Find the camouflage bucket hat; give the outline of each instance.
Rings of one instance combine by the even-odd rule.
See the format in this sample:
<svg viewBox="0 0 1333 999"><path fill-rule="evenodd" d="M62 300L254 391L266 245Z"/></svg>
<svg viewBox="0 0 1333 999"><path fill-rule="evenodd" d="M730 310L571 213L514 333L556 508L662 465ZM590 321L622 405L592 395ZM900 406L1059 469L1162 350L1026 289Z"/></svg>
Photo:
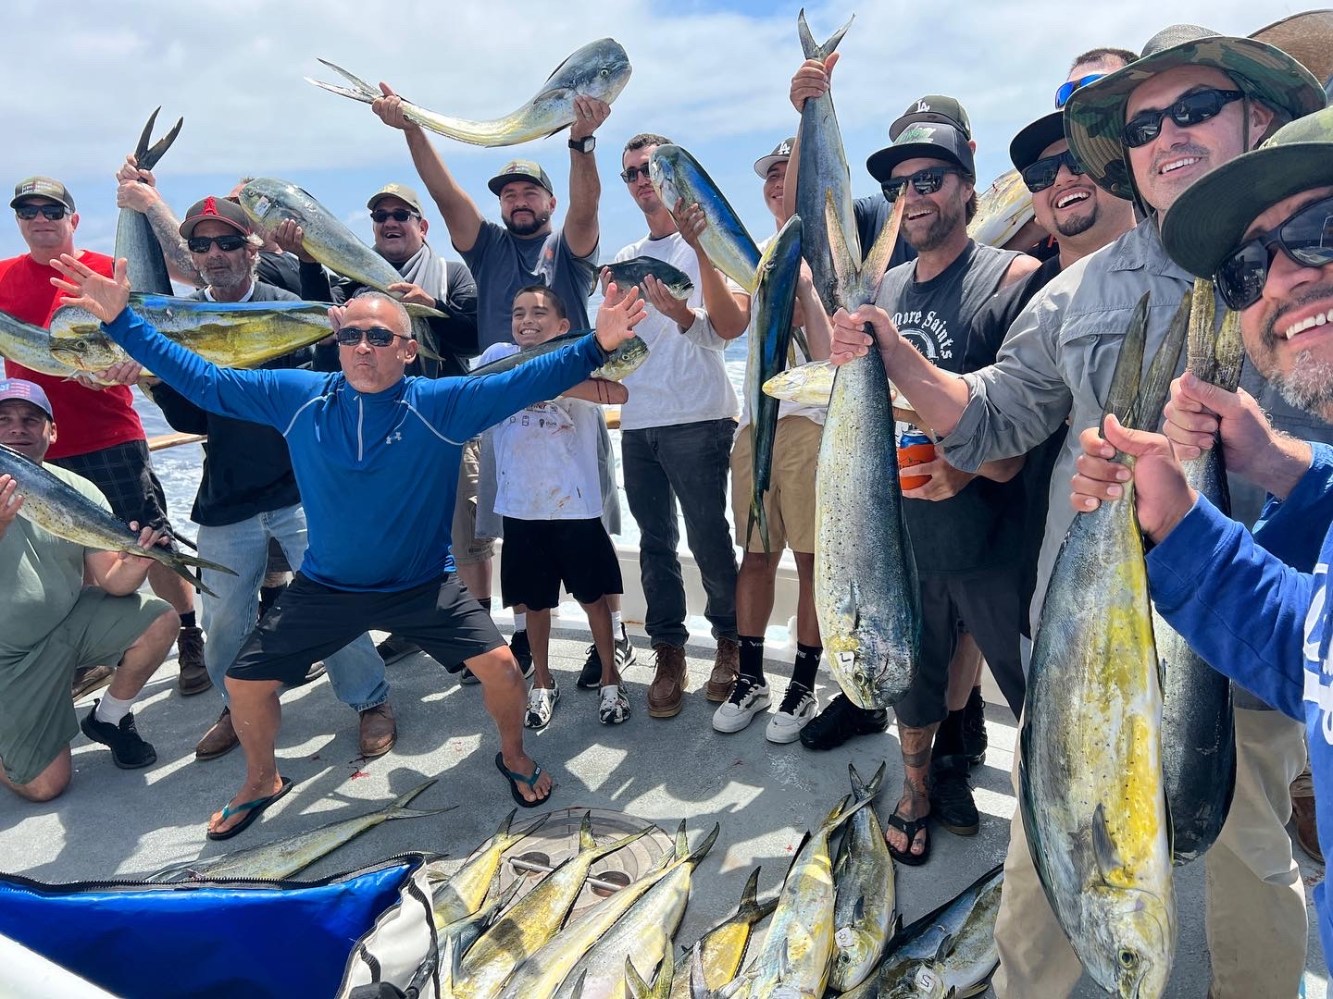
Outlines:
<svg viewBox="0 0 1333 999"><path fill-rule="evenodd" d="M1126 106L1131 93L1141 84L1164 71L1182 66L1210 66L1228 74L1246 95L1282 113L1290 121L1325 107L1326 99L1322 86L1300 62L1273 46L1252 39L1224 36L1194 25L1176 25L1159 32L1146 44L1141 57L1131 64L1074 92L1065 109L1065 130L1074 153L1096 184L1126 201L1135 197L1122 138Z"/></svg>
<svg viewBox="0 0 1333 999"><path fill-rule="evenodd" d="M1282 127L1258 149L1240 156L1205 175L1183 192L1164 219L1162 235L1166 251L1177 263L1196 276L1212 278L1225 257L1240 245L1247 229L1260 214L1286 198L1317 187L1333 186L1333 107L1299 119Z"/></svg>

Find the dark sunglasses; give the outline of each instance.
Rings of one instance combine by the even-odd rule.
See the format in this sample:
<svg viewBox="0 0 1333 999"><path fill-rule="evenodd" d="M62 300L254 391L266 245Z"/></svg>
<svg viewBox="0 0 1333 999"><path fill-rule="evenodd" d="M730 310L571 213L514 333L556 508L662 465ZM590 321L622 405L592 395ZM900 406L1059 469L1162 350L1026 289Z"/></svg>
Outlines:
<svg viewBox="0 0 1333 999"><path fill-rule="evenodd" d="M1217 116L1227 104L1243 99L1244 93L1238 90L1205 89L1183 96L1167 108L1140 112L1126 122L1122 134L1125 144L1132 148L1143 146L1157 138L1164 120L1168 115L1180 128L1188 128L1202 123Z"/></svg>
<svg viewBox="0 0 1333 999"><path fill-rule="evenodd" d="M622 171L620 174L622 181L628 184L635 183L640 176L646 178L650 178L650 172L648 166L639 167L637 166L631 166Z"/></svg>
<svg viewBox="0 0 1333 999"><path fill-rule="evenodd" d="M945 176L950 174L966 176L965 172L956 167L938 166L920 170L906 177L895 178L882 182L881 187L885 198L892 203L904 192L908 182L920 195L929 195L937 192L941 189Z"/></svg>
<svg viewBox="0 0 1333 999"><path fill-rule="evenodd" d="M16 217L27 222L35 219L39 212L46 220L53 221L61 220L67 214L68 210L64 205L20 205L15 208Z"/></svg>
<svg viewBox="0 0 1333 999"><path fill-rule="evenodd" d="M1073 176L1083 175L1085 171L1083 167L1068 149L1060 153L1037 160L1021 171L1021 176L1030 193L1036 193L1049 188L1055 184L1061 166L1066 167Z"/></svg>
<svg viewBox="0 0 1333 999"><path fill-rule="evenodd" d="M222 252L233 252L247 244L247 238L240 235L231 234L213 237L192 236L186 241L189 251L196 254L208 253L214 243Z"/></svg>
<svg viewBox="0 0 1333 999"><path fill-rule="evenodd" d="M417 212L406 209L398 208L400 209L389 210L377 209L371 212L370 216L373 222L377 224L382 224L391 218L396 222L403 223L414 217L420 217Z"/></svg>
<svg viewBox="0 0 1333 999"><path fill-rule="evenodd" d="M1246 309L1259 300L1263 292L1275 250L1279 249L1291 260L1303 266L1320 267L1333 262L1333 198L1327 198L1302 208L1273 229L1249 239L1225 258L1214 276L1215 284L1228 307L1234 311Z"/></svg>
<svg viewBox="0 0 1333 999"><path fill-rule="evenodd" d="M334 334L339 345L352 347L359 346L364 339L373 347L389 347L397 337L407 340L412 338L398 334L384 327L378 326L374 326L364 329L349 327L342 327Z"/></svg>
<svg viewBox="0 0 1333 999"><path fill-rule="evenodd" d="M1104 73L1093 73L1062 84L1057 90L1055 98L1055 107L1060 110L1065 106L1075 91L1106 76Z"/></svg>

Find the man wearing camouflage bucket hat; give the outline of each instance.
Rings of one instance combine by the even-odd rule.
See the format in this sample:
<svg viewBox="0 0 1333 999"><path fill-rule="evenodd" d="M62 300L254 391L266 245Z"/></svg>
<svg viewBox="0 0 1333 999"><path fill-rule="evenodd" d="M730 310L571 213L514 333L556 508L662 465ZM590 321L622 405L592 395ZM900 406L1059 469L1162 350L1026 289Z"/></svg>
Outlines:
<svg viewBox="0 0 1333 999"><path fill-rule="evenodd" d="M1212 666L1306 724L1313 781L1318 791L1320 840L1333 838L1329 801L1333 801L1333 727L1327 651L1333 627L1326 589L1333 544L1333 448L1274 432L1247 393L1227 391L1186 375L1174 385L1163 436L1108 424L1104 443L1093 428L1084 432L1074 487L1076 509L1087 511L1123 493L1123 482L1133 476L1139 524L1155 544L1146 561L1157 610ZM1240 156L1207 176L1179 198L1163 228L1163 243L1174 260L1193 274L1213 280L1227 306L1237 311L1249 360L1293 403L1326 423L1333 422L1333 342L1325 332L1333 306L1333 108L1283 126L1260 150ZM1254 537L1187 486L1179 462L1212 447L1220 431L1229 469L1253 480L1275 497ZM1314 894L1326 962L1333 953L1333 925L1324 884ZM1236 632L1219 621L1264 621L1259 642L1238 641ZM1131 471L1106 459L1115 452L1106 443L1136 457Z"/></svg>
<svg viewBox="0 0 1333 999"><path fill-rule="evenodd" d="M1152 356L1194 278L1165 254L1160 223L1189 184L1253 147L1279 126L1323 107L1326 98L1318 81L1292 57L1258 40L1224 37L1194 26L1173 26L1150 39L1138 61L1074 91L1066 108L1065 129L1071 149L1091 179L1117 196L1137 199L1148 214L1144 221L1105 249L1074 264L1044 288L1018 318L993 366L959 378L923 362L893 328L875 329L888 374L922 418L940 432L945 458L958 469L975 469L985 461L1028 451L1067 418L1074 432L1056 464L1031 620L1038 622L1046 584L1073 513L1065 498L1078 449L1076 435L1099 421L1130 314L1145 291L1150 297L1146 357ZM1212 961L1211 996L1294 996L1304 965L1306 926L1301 882L1283 826L1288 808L1287 783L1301 766L1300 727L1274 711L1238 710L1236 716L1238 775L1230 817L1206 859L1209 892L1206 921ZM1083 971L1037 878L1020 811L1014 817L996 938L1001 963L994 984L998 996L1060 996L1070 994ZM1148 954L1134 954L1124 973L1138 981L1165 980L1174 946L1172 930L1164 927L1155 968ZM856 313L835 321L833 360L862 354L871 342L858 325L869 318Z"/></svg>

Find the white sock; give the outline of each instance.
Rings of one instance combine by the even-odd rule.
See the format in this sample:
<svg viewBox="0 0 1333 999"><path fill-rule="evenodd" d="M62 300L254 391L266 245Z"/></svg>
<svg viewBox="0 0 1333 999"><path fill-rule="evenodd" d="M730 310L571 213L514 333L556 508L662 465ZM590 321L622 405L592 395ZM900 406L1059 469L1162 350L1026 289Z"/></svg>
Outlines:
<svg viewBox="0 0 1333 999"><path fill-rule="evenodd" d="M624 629L621 610L615 610L611 612L612 633L615 640L621 639L624 635Z"/></svg>
<svg viewBox="0 0 1333 999"><path fill-rule="evenodd" d="M526 631L526 612L516 612L513 614L514 626L515 632Z"/></svg>
<svg viewBox="0 0 1333 999"><path fill-rule="evenodd" d="M97 721L114 725L118 725L123 717L128 714L135 699L123 700L104 693L95 709L94 716Z"/></svg>

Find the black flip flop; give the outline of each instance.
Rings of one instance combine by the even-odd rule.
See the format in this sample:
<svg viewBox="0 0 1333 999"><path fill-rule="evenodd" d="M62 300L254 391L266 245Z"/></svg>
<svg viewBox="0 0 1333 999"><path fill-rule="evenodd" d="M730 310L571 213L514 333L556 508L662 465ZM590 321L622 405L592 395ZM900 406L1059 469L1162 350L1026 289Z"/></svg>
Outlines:
<svg viewBox="0 0 1333 999"><path fill-rule="evenodd" d="M255 821L266 808L281 798L290 790L294 783L291 778L283 777L279 791L269 796L242 803L234 808L229 805L224 806L221 819L225 821L232 816L245 812L245 817L235 825L222 832L208 831L206 835L209 840L220 841L229 839L239 834Z"/></svg>
<svg viewBox="0 0 1333 999"><path fill-rule="evenodd" d="M495 757L495 764L508 781L513 799L520 807L529 808L541 806L549 800L549 793L543 798L531 800L524 798L517 785L521 782L526 785L535 792L535 785L542 774L541 764L536 764L533 772L529 777L510 770L505 766L502 753L497 753Z"/></svg>
<svg viewBox="0 0 1333 999"><path fill-rule="evenodd" d="M891 856L896 862L909 866L920 866L925 864L930 857L931 845L928 824L930 818L929 814L918 819L906 820L895 812L887 818L886 824L902 832L907 839L907 850L900 851L886 841ZM919 854L911 853L911 846L915 842L917 833L923 830L927 832L923 851Z"/></svg>

